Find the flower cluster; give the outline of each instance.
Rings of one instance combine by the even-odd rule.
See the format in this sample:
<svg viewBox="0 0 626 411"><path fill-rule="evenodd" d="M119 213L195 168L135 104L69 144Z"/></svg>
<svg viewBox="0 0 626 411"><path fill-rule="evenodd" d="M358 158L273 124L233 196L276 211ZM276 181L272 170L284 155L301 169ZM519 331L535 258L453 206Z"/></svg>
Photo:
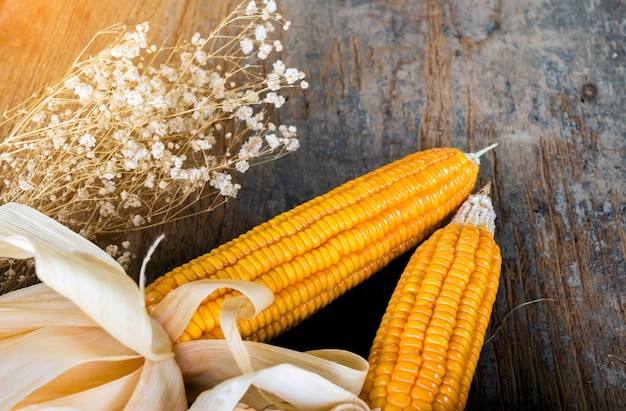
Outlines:
<svg viewBox="0 0 626 411"><path fill-rule="evenodd" d="M63 79L20 107L6 114L6 123L13 124L11 133L0 141L0 203L18 202L35 208L92 240L101 234L119 233L184 217L192 204L202 201L201 209L209 211L236 194L240 188L232 174L246 172L251 165L275 159L300 147L294 126L273 124L267 112L281 107L286 102L281 90L287 87L307 88L303 72L287 65L281 60L269 61L269 56L284 49L275 32L288 29L289 23L279 14L274 0L242 3L205 38L197 33L188 41L169 47L151 45L148 40L149 24L143 23L130 30L119 24L98 34L114 34L114 40L98 54L76 62ZM125 250L110 250L127 258Z"/></svg>

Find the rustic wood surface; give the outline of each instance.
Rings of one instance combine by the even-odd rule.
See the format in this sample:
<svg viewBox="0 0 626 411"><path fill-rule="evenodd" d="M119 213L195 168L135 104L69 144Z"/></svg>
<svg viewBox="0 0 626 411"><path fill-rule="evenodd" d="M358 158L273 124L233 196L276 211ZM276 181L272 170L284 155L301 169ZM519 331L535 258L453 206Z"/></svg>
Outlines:
<svg viewBox="0 0 626 411"><path fill-rule="evenodd" d="M278 5L293 25L283 36L285 62L306 71L311 88L291 93L289 103L279 111L279 121L297 125L301 139L301 150L278 161L257 167L244 176L239 198L210 214L142 233L134 244L139 255L161 230L168 235L149 267L153 277L185 262L273 216L354 177L416 150L445 145L472 151L498 141L498 149L484 157L479 183L492 180L498 219L496 236L504 254L501 283L488 335L496 334L484 347L470 395L468 410L626 410L626 123L622 114L626 101L626 6L620 0L531 0L527 1L475 0L371 1L361 0L282 0ZM63 72L96 31L116 22L133 24L149 19L161 38L208 30L237 2L206 0L165 1L147 0L92 1L84 0L0 0L0 110L13 106ZM365 354L398 273L407 259L400 260L275 342L301 349L337 346Z"/></svg>

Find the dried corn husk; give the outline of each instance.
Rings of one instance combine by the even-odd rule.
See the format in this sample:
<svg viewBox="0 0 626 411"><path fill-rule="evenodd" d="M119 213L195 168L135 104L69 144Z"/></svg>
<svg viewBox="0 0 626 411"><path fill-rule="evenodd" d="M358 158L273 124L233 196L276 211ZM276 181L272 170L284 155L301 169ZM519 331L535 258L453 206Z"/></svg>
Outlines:
<svg viewBox="0 0 626 411"><path fill-rule="evenodd" d="M37 273L43 283L0 296L0 406L0 410L18 409L31 410L53 407L92 410L184 410L191 401L191 410L275 409L290 410L369 410L357 396L367 370L367 363L363 358L342 350L322 350L302 353L265 344L242 341L236 329L237 318L251 316L265 308L272 300L272 293L262 285L241 281L199 281L180 287L162 301L153 319L145 310L142 291L115 261L99 248L60 224L29 207L12 203L0 207L0 255L13 258L35 258ZM207 294L220 287L231 287L241 292L241 296L231 298L222 311L220 320L227 339L196 341L172 346L171 342Z"/></svg>

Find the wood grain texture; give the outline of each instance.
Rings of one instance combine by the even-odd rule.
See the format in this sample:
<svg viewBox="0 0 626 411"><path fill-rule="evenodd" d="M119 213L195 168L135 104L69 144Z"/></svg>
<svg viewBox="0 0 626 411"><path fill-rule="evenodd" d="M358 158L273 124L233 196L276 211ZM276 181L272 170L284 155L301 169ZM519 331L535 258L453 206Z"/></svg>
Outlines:
<svg viewBox="0 0 626 411"><path fill-rule="evenodd" d="M498 149L484 158L479 184L491 179L498 216L496 238L503 251L503 273L489 333L498 332L483 350L467 406L472 410L626 410L626 123L622 112L626 102L626 6L618 0L531 0L523 2L488 0L361 1L357 0L283 0L278 4L293 26L283 37L286 63L306 70L310 89L291 93L289 102L278 114L278 121L297 125L302 148L294 154L252 170L241 179L240 198L213 213L140 234L135 244L139 256L161 230L168 236L149 266L154 277L207 251L271 217L367 171L419 149L449 144L470 151L498 141ZM115 22L134 23L150 19L160 38L207 30L236 2L208 0L165 1L147 0L104 2L74 1L0 0L0 110L12 106L61 73L96 31ZM340 346L365 355L405 258L401 259L276 342L302 349ZM598 96L582 95L585 84L594 84ZM540 298L540 302L515 307Z"/></svg>

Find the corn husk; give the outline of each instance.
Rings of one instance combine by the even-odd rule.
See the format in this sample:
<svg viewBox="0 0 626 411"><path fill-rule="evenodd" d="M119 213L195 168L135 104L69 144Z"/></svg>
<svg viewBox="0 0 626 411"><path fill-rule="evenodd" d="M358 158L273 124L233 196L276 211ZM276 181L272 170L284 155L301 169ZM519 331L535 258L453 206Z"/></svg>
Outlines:
<svg viewBox="0 0 626 411"><path fill-rule="evenodd" d="M29 207L12 203L0 207L0 255L12 258L34 258L38 277L43 283L0 296L0 403L0 410L20 409L31 410L53 407L88 410L185 410L191 402L191 410L275 409L286 410L370 410L357 396L368 368L367 360L343 350L321 350L304 353L260 343L242 341L236 326L237 318L254 316L272 302L272 293L261 285L243 281L197 281L177 288L162 301L152 317L146 313L142 289L135 284L118 264L99 248L60 224ZM236 289L242 294L225 301L220 320L226 339L194 341L171 346L200 303L210 292L223 287Z"/></svg>

